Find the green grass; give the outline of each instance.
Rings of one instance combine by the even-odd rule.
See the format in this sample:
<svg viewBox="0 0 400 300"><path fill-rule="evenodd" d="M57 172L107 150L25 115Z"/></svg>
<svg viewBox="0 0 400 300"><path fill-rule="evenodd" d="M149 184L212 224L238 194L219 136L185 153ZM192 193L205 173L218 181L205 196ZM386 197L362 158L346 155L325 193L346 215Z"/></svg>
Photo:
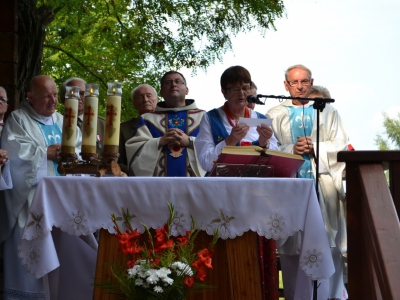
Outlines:
<svg viewBox="0 0 400 300"><path fill-rule="evenodd" d="M278 284L279 289L283 289L283 282L282 275L282 271L279 271L279 286ZM279 300L283 300L285 299L284 297L280 297Z"/></svg>

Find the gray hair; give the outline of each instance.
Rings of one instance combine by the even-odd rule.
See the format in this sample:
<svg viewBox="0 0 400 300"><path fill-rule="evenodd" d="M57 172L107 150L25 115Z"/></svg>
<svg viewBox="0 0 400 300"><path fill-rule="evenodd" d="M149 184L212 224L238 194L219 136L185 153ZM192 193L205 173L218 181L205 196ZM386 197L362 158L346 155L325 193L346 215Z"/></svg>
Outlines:
<svg viewBox="0 0 400 300"><path fill-rule="evenodd" d="M329 93L328 89L322 86L312 86L310 93L311 94L318 94L322 95L323 98L331 98L330 91Z"/></svg>
<svg viewBox="0 0 400 300"><path fill-rule="evenodd" d="M60 91L60 96L63 103L65 99L66 87L72 81L76 81L74 80L81 81L85 84L86 84L86 81L84 79L76 77L74 77L67 79L62 85Z"/></svg>
<svg viewBox="0 0 400 300"><path fill-rule="evenodd" d="M256 91L258 89L256 85L253 81L251 81L250 86L251 90L253 87Z"/></svg>
<svg viewBox="0 0 400 300"><path fill-rule="evenodd" d="M309 80L310 79L312 78L312 74L311 70L304 66L305 65L298 64L296 65L294 65L288 68L285 72L285 79L287 82L288 78L288 73L292 70L297 68L302 69L308 72L309 76Z"/></svg>
<svg viewBox="0 0 400 300"><path fill-rule="evenodd" d="M3 90L5 93L7 97L7 92L4 87L0 86L0 90Z"/></svg>
<svg viewBox="0 0 400 300"><path fill-rule="evenodd" d="M154 87L148 84L140 84L139 86L135 87L132 91L131 95L132 97L132 101L133 101L135 94L140 88L145 87L149 87L154 93L156 97L158 97L157 93Z"/></svg>

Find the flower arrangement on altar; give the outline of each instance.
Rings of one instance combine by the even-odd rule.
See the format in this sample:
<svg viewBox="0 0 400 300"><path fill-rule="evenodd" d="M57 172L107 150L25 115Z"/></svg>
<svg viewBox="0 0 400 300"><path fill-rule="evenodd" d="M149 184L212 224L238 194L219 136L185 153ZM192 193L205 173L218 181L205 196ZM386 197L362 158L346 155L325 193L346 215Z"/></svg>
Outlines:
<svg viewBox="0 0 400 300"><path fill-rule="evenodd" d="M207 274L207 269L212 269L212 257L215 244L219 236L218 227L214 232L214 237L211 244L198 252L194 252L194 241L200 229L196 229L196 223L191 215L192 222L190 231L186 231L186 236L175 237L171 235L171 228L175 213L174 206L167 202L170 215L164 227L151 230L143 223L148 240L141 243L143 239L137 229L132 228L130 221L133 217L128 210L122 209L123 217L116 218L115 214L111 214L119 244L119 251L127 256L126 266L119 271L112 269L113 274L117 280L117 293L125 299L140 299L147 300L158 299L162 300L179 299L187 299L188 296L213 287L204 284ZM123 231L118 224L121 220L127 229Z"/></svg>

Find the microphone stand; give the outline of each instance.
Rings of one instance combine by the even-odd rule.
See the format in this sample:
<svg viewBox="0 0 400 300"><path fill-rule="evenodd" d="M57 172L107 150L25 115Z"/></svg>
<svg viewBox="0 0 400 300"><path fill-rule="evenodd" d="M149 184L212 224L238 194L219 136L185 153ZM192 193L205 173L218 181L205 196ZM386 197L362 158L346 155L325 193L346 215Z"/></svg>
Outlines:
<svg viewBox="0 0 400 300"><path fill-rule="evenodd" d="M264 95L258 94L256 98L273 98L283 100L283 99L303 101L314 101L313 107L317 112L317 124L316 129L317 137L316 146L317 144L316 155L315 159L316 169L315 188L318 201L320 201L319 190L318 188L319 184L319 132L320 112L322 112L326 105L326 103L332 103L336 101L334 99L326 98L310 98L290 97L282 96L268 95ZM313 300L317 300L317 279L313 283ZM264 102L265 105L265 99Z"/></svg>

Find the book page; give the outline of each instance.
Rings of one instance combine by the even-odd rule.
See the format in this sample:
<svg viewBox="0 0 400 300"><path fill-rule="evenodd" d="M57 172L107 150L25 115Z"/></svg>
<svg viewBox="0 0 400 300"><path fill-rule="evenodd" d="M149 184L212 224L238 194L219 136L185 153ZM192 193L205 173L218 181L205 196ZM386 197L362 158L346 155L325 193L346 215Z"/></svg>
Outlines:
<svg viewBox="0 0 400 300"><path fill-rule="evenodd" d="M251 127L255 127L260 126L263 124L270 126L272 125L272 120L274 119L268 119L250 118L246 118L240 117L239 120L239 124L245 124Z"/></svg>

